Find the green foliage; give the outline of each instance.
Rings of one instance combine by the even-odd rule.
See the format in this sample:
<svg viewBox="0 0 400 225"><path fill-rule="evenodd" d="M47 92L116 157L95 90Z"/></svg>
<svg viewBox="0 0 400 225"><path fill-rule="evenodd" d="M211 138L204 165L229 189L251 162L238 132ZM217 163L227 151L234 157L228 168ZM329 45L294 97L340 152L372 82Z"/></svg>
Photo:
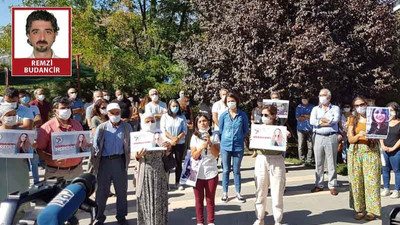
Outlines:
<svg viewBox="0 0 400 225"><path fill-rule="evenodd" d="M346 176L348 175L348 171L347 164L343 164L344 163L340 164L337 164L337 174L344 175L342 176Z"/></svg>

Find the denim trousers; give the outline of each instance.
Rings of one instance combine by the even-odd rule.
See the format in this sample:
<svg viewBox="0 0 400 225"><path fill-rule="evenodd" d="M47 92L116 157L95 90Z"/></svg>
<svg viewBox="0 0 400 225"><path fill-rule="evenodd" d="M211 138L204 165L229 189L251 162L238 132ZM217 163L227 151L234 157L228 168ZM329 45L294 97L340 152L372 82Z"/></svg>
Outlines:
<svg viewBox="0 0 400 225"><path fill-rule="evenodd" d="M393 170L395 175L395 190L396 190L400 191L400 151L398 150L397 149L395 153L389 153L385 152L383 153L385 160L386 164L387 165L382 167L382 173L384 185L384 188L389 188L390 186L390 171Z"/></svg>
<svg viewBox="0 0 400 225"><path fill-rule="evenodd" d="M241 193L241 176L240 172L241 162L243 157L244 151L228 151L221 149L221 153L223 169L222 180L223 192L226 193L228 192L229 178L229 177L231 170L231 166L233 171L235 188L237 193ZM233 158L233 164L232 166L231 164Z"/></svg>

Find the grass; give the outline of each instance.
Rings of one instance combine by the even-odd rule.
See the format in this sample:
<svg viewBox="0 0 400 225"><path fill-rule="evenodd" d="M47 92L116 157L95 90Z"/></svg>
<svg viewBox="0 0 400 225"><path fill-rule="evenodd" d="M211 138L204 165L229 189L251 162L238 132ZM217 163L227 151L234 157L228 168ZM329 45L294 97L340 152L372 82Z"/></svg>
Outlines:
<svg viewBox="0 0 400 225"><path fill-rule="evenodd" d="M301 160L300 160L297 158L287 158L286 157L285 162L293 164L298 164L298 165L302 164Z"/></svg>

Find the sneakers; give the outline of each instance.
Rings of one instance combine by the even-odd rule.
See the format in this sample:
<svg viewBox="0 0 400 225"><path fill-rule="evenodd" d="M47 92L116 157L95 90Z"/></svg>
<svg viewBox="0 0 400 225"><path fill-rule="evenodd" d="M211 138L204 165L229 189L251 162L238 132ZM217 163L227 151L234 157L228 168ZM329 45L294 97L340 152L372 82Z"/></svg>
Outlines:
<svg viewBox="0 0 400 225"><path fill-rule="evenodd" d="M237 202L241 203L245 203L246 202L245 198L244 198L238 193L236 196L236 198Z"/></svg>
<svg viewBox="0 0 400 225"><path fill-rule="evenodd" d="M257 220L252 224L255 225L264 225L264 220Z"/></svg>
<svg viewBox="0 0 400 225"><path fill-rule="evenodd" d="M184 190L184 188L181 184L180 186L179 184L178 189L180 191Z"/></svg>
<svg viewBox="0 0 400 225"><path fill-rule="evenodd" d="M227 193L223 193L222 198L221 196L221 201L226 203L227 201L228 203L228 198Z"/></svg>
<svg viewBox="0 0 400 225"><path fill-rule="evenodd" d="M215 223L210 223L207 225L215 225Z"/></svg>
<svg viewBox="0 0 400 225"><path fill-rule="evenodd" d="M394 190L390 196L390 198L395 199L395 198L399 198L400 196L399 191L398 190Z"/></svg>
<svg viewBox="0 0 400 225"><path fill-rule="evenodd" d="M384 188L382 192L381 191L381 196L384 197L391 195L390 194L390 190L388 188Z"/></svg>

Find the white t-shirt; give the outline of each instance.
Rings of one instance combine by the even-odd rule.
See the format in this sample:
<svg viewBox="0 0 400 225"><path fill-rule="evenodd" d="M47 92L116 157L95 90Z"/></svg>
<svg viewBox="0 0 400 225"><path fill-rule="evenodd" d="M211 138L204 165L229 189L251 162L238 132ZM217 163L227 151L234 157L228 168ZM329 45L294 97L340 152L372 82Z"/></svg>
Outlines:
<svg viewBox="0 0 400 225"><path fill-rule="evenodd" d="M203 159L202 165L201 163L198 174L198 179L208 180L213 178L218 175L217 158L211 154L211 152L209 148L206 155L204 149L201 155ZM192 137L190 143L190 148L194 147L199 148L206 142L195 135L192 135ZM214 145L215 144L220 142L219 137L216 133L211 136L211 141Z"/></svg>
<svg viewBox="0 0 400 225"><path fill-rule="evenodd" d="M167 106L165 102L159 101L157 105L156 106L153 102L149 102L145 107L145 113L160 114L168 113L167 112ZM160 121L156 121L156 125L157 129L160 129Z"/></svg>
<svg viewBox="0 0 400 225"><path fill-rule="evenodd" d="M229 108L220 100L216 102L215 102L212 107L212 113L217 113L217 117L219 120L220 115ZM214 129L215 131L219 131L219 125L218 127L215 123L214 125Z"/></svg>

